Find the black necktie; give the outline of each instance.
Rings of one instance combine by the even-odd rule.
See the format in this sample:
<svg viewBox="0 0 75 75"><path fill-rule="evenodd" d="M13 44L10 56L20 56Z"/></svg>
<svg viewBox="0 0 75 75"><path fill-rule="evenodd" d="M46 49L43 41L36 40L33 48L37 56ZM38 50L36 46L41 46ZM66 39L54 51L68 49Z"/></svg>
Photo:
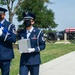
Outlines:
<svg viewBox="0 0 75 75"><path fill-rule="evenodd" d="M27 34L27 39L30 35L30 33L29 35L30 31L28 31Z"/></svg>

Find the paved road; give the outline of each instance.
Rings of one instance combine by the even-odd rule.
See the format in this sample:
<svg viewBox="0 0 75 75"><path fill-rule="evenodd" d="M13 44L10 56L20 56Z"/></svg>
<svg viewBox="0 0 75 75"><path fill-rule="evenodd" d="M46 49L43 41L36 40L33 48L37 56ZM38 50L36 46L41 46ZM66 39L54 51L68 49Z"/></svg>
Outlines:
<svg viewBox="0 0 75 75"><path fill-rule="evenodd" d="M40 75L75 75L75 51L72 52L67 54L55 59L51 61L41 65L40 68Z"/></svg>

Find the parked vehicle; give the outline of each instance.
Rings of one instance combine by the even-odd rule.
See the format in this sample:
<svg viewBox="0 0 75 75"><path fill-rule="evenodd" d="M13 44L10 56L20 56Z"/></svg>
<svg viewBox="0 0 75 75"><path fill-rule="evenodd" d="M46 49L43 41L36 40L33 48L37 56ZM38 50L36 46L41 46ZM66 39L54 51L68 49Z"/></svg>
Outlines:
<svg viewBox="0 0 75 75"><path fill-rule="evenodd" d="M56 33L54 32L50 32L44 35L44 36L47 43L53 43L57 41L56 37Z"/></svg>
<svg viewBox="0 0 75 75"><path fill-rule="evenodd" d="M58 31L57 33L56 31L57 40L64 40L64 31Z"/></svg>
<svg viewBox="0 0 75 75"><path fill-rule="evenodd" d="M65 31L67 34L67 40L68 40L73 43L75 43L75 28L66 28Z"/></svg>
<svg viewBox="0 0 75 75"><path fill-rule="evenodd" d="M51 32L47 33L45 37L46 41L46 42L51 43L53 43L57 41L58 40L64 40L64 33L68 34L67 35L67 40L68 40L73 43L75 43L75 28L68 28L62 31L55 32Z"/></svg>

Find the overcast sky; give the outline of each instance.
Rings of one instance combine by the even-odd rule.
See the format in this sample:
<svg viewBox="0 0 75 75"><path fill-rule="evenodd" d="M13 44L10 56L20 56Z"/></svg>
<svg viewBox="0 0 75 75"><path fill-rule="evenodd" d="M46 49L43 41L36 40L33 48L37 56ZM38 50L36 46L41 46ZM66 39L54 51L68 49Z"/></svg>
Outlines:
<svg viewBox="0 0 75 75"><path fill-rule="evenodd" d="M64 30L66 28L75 28L75 0L51 0L50 1L55 3L53 4L48 4L48 9L51 8L55 14L55 21L58 25L58 27L56 29L60 31L60 30Z"/></svg>
<svg viewBox="0 0 75 75"><path fill-rule="evenodd" d="M66 28L74 28L75 26L75 0L51 0L50 1L55 3L53 4L48 4L48 9L52 9L55 14L55 22L59 25L54 29L60 31L65 29ZM14 25L15 23L15 25L17 29L19 22L18 24L16 17L17 19L16 15L13 20ZM6 17L8 20L8 13L5 14L7 14Z"/></svg>

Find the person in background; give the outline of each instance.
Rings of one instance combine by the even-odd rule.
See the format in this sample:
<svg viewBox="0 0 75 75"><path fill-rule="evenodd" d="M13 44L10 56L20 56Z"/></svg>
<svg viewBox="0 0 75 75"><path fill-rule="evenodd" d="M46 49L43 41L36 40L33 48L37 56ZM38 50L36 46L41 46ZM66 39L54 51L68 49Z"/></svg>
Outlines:
<svg viewBox="0 0 75 75"><path fill-rule="evenodd" d="M7 10L7 9L0 7L0 63L1 75L9 75L10 71L10 65L11 61L14 57L13 46L12 44L16 42L16 32L15 27L12 23L8 22L5 18L5 13Z"/></svg>
<svg viewBox="0 0 75 75"><path fill-rule="evenodd" d="M18 39L21 40L21 38L28 39L30 39L31 46L32 47L27 49L29 50L23 53L21 53L20 64L20 75L28 75L29 70L30 71L30 75L39 75L39 69L41 62L40 55L40 51L45 49L45 42L44 38L43 33L41 30L36 27L35 27L32 25L36 23L34 21L36 17L33 13L29 12L25 12L23 13L24 21L25 29L21 30L18 34Z"/></svg>

